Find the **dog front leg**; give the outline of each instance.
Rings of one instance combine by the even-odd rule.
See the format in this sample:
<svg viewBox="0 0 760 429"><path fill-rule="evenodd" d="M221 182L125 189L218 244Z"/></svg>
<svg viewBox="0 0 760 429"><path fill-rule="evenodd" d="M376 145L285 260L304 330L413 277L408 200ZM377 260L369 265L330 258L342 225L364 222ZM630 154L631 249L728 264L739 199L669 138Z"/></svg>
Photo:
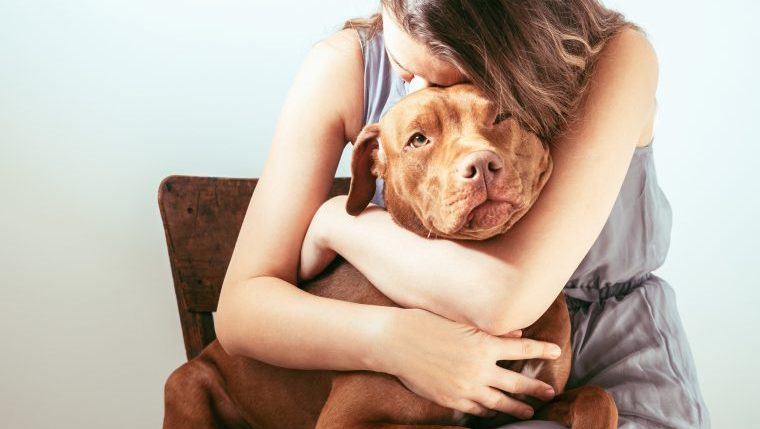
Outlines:
<svg viewBox="0 0 760 429"><path fill-rule="evenodd" d="M246 422L224 387L220 374L212 366L201 360L196 359L183 364L170 375L165 385L165 401L163 429L182 429L186 428L199 429L252 429Z"/></svg>
<svg viewBox="0 0 760 429"><path fill-rule="evenodd" d="M383 373L367 371L353 371L340 374L333 379L332 389L317 422L316 429L466 429L461 426L454 426L456 411L440 406L410 391L394 376Z"/></svg>
<svg viewBox="0 0 760 429"><path fill-rule="evenodd" d="M536 412L536 419L554 421L572 429L614 429L618 427L618 411L612 395L601 387L590 385L576 388L558 395L550 402Z"/></svg>

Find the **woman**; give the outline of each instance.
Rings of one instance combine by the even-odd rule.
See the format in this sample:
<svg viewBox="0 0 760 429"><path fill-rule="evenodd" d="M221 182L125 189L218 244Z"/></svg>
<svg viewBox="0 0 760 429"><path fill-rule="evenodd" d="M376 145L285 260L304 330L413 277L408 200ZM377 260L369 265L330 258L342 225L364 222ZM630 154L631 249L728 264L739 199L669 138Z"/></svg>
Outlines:
<svg viewBox="0 0 760 429"><path fill-rule="evenodd" d="M310 51L285 101L266 164L249 206L226 276L215 320L219 339L227 352L290 368L381 371L395 375L411 390L442 405L481 416L495 410L526 418L532 416L531 408L500 391L550 398L554 393L547 384L497 367L498 359L553 358L551 344L519 338L519 330L539 318L563 287L567 295L573 324L573 367L568 389L583 384L598 384L613 394L619 409L621 427L709 427L709 418L700 393L689 348L678 315L671 286L650 272L662 264L669 244L671 208L656 183L651 144L656 107L657 61L653 48L637 27L593 0L472 1L460 0L381 0L381 15L348 22L345 28L316 44ZM484 90L495 103L550 143L555 169L533 208L505 235L482 242L425 239L398 227L382 208L381 182L372 205L355 219L344 213L345 197L326 199L343 149L367 123L374 122L405 93L429 86L446 86L469 81ZM298 280L316 275L338 252L403 308L368 306L312 296L294 286ZM556 427L550 422L521 422L509 427L524 427Z"/></svg>

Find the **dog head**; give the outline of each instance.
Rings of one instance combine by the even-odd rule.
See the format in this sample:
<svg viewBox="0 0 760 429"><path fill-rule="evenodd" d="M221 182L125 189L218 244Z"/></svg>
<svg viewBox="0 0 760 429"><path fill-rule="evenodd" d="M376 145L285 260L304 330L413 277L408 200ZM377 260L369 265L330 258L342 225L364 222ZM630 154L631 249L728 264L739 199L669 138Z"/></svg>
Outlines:
<svg viewBox="0 0 760 429"><path fill-rule="evenodd" d="M355 141L351 165L352 177L346 207L348 214L356 215L366 208L375 192L375 176L384 179L383 195L386 209L397 224L422 236L482 240L505 232L521 218L534 203L552 171L552 163L548 146L535 135L522 128L509 114L497 112L494 105L472 84L460 84L445 88L428 88L411 93L397 102L377 124L368 124Z"/></svg>

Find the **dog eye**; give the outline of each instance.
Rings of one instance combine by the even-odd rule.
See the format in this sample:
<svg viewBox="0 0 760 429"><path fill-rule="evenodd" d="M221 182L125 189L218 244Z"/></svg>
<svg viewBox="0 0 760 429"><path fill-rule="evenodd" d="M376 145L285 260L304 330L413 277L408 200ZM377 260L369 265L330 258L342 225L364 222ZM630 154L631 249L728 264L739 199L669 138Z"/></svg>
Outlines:
<svg viewBox="0 0 760 429"><path fill-rule="evenodd" d="M499 114L498 114L495 119L493 125L496 125L511 117L513 115L512 114L508 112L504 112Z"/></svg>
<svg viewBox="0 0 760 429"><path fill-rule="evenodd" d="M418 148L423 146L429 142L429 139L424 135L420 133L415 133L410 139L408 143L410 145L415 148Z"/></svg>

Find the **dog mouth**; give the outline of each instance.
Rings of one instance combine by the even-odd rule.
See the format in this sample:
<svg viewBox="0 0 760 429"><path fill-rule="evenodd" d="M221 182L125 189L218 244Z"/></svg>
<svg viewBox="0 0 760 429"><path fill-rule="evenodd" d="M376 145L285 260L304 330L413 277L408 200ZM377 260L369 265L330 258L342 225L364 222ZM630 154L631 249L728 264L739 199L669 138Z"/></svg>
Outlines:
<svg viewBox="0 0 760 429"><path fill-rule="evenodd" d="M456 231L460 232L464 230L484 230L493 228L504 224L508 221L515 209L514 204L509 201L503 201L488 199L472 208L467 216L463 216L463 221L460 226Z"/></svg>
<svg viewBox="0 0 760 429"><path fill-rule="evenodd" d="M506 225L521 206L521 200L509 199L505 196L494 198L483 194L480 198L472 197L447 204L448 206L459 205L458 209L449 211L448 222L442 218L437 223L433 216L426 217L431 226L424 226L430 231L436 231L436 235L445 238L473 238L475 233L480 239L497 233Z"/></svg>

